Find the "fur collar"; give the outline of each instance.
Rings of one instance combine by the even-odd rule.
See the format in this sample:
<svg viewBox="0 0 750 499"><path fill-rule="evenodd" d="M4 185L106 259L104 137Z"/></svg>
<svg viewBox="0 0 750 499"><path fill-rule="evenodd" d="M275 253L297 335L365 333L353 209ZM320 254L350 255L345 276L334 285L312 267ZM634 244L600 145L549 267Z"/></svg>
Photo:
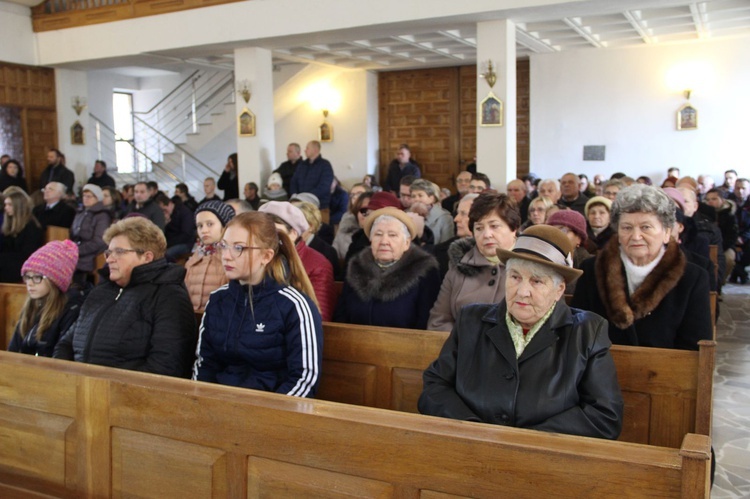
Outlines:
<svg viewBox="0 0 750 499"><path fill-rule="evenodd" d="M472 238L460 238L455 241L449 246L448 253L450 268L454 268L460 273L468 277L473 277L480 274L484 267L493 266L476 248L476 241Z"/></svg>
<svg viewBox="0 0 750 499"><path fill-rule="evenodd" d="M359 253L350 261L347 273L348 282L360 299L364 301L378 300L384 302L392 301L408 292L417 285L419 280L433 270L439 267L434 257L413 244L410 249L403 255L401 259L389 268L382 269L375 263L371 250L367 248Z"/></svg>
<svg viewBox="0 0 750 499"><path fill-rule="evenodd" d="M620 329L624 329L632 325L636 321L648 315L660 304L662 300L677 284L683 275L686 264L686 260L677 243L671 240L668 244L664 256L632 296L628 296L628 287L625 273L619 252L619 243L617 237L612 237L607 245L598 253L595 264L597 287L606 310L609 320Z"/></svg>

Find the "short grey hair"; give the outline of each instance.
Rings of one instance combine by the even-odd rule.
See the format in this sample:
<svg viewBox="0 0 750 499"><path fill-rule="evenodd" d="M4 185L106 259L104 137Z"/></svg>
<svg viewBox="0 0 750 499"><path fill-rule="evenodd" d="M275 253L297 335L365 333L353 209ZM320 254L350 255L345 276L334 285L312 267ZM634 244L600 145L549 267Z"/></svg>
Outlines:
<svg viewBox="0 0 750 499"><path fill-rule="evenodd" d="M620 216L624 213L650 213L655 215L665 229L673 228L676 218L675 211L676 205L667 195L662 189L651 186L637 183L624 188L619 191L612 205L611 214L611 226L616 232L618 227Z"/></svg>
<svg viewBox="0 0 750 499"><path fill-rule="evenodd" d="M541 188L541 186L547 184L551 183L555 185L556 190L559 191L560 189L560 184L559 180L551 178L548 178L543 180L539 183L538 188Z"/></svg>
<svg viewBox="0 0 750 499"><path fill-rule="evenodd" d="M55 188L57 192L64 196L67 192L67 186L64 184L60 182L54 181L48 182L49 186L50 185L54 188Z"/></svg>
<svg viewBox="0 0 750 499"><path fill-rule="evenodd" d="M374 221L371 227L370 232L371 237L372 234L378 224L391 221L397 221L402 230L406 243L411 243L411 235L408 228L402 221L395 217L390 215L379 215Z"/></svg>
<svg viewBox="0 0 750 499"><path fill-rule="evenodd" d="M603 183L602 189L605 189L610 186L612 186L616 187L621 190L622 189L626 187L626 184L620 179L611 179Z"/></svg>
<svg viewBox="0 0 750 499"><path fill-rule="evenodd" d="M515 258L511 257L505 264L507 277L509 271L513 270L520 271L524 270L528 272L532 275L541 278L550 278L555 286L556 287L565 282L563 276L553 269L545 265L520 258Z"/></svg>
<svg viewBox="0 0 750 499"><path fill-rule="evenodd" d="M410 191L414 191L416 190L425 192L429 195L432 195L435 199L439 201L439 189L437 185L427 180L419 178L415 180L410 186Z"/></svg>

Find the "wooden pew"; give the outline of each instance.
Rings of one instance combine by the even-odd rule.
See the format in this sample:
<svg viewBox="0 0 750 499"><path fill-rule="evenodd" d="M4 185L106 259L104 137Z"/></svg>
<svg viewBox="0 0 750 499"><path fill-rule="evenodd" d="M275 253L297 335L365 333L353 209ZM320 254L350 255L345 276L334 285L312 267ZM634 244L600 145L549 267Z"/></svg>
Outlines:
<svg viewBox="0 0 750 499"><path fill-rule="evenodd" d="M710 436L715 341L701 341L700 352L614 345L611 350L616 366L625 404L624 423L620 441L679 448L686 433L697 433ZM417 401L422 389L422 372L438 355L449 333L331 323L324 323L323 375L318 395L320 399L399 411L417 412Z"/></svg>
<svg viewBox="0 0 750 499"><path fill-rule="evenodd" d="M709 486L710 437L688 434L679 449L624 443L458 421L279 395L43 358L0 352L0 438L4 444L0 459L0 495L7 497L220 497L481 497L665 497L708 498Z"/></svg>
<svg viewBox="0 0 750 499"><path fill-rule="evenodd" d="M48 226L46 230L45 237L45 242L58 241L63 241L70 238L68 237L70 232L68 228L56 226Z"/></svg>
<svg viewBox="0 0 750 499"><path fill-rule="evenodd" d="M9 344L17 322L26 299L27 293L25 284L16 284L2 283L0 286L0 349L6 350Z"/></svg>

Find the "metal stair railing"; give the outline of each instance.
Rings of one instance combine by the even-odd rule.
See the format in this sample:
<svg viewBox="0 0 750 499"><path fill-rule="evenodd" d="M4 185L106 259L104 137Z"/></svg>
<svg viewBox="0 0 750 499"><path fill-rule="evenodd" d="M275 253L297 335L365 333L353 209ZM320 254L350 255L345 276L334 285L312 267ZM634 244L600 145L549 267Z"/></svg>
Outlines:
<svg viewBox="0 0 750 499"><path fill-rule="evenodd" d="M226 103L234 103L234 72L213 72L199 69L193 73L148 111L133 113L135 139L141 148L160 161L166 153L176 151L175 144L185 141L189 134L198 133L198 124L210 122L210 114ZM158 134L153 133L157 130Z"/></svg>
<svg viewBox="0 0 750 499"><path fill-rule="evenodd" d="M175 183L182 181L180 178L157 162L146 153L129 141L120 138L115 131L94 114L88 113L94 122L96 139L93 144L98 159L102 159L111 165L117 165L117 158L116 143L127 143L134 153L134 165L135 171L129 172L110 171L110 173L126 183L154 180L158 182ZM149 169L140 168L144 163L153 166Z"/></svg>

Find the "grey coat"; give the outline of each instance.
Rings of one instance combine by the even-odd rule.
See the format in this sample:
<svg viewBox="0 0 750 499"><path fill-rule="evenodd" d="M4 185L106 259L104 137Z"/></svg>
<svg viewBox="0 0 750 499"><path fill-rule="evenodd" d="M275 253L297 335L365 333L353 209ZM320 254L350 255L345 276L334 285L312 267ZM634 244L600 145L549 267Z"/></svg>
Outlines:
<svg viewBox="0 0 750 499"><path fill-rule="evenodd" d="M432 330L451 331L460 310L463 306L474 303L496 304L503 300L505 295L505 267L500 264L492 264L481 254L474 239L463 238L455 241L448 250L450 269L443 280L438 297L430 312L427 329Z"/></svg>

